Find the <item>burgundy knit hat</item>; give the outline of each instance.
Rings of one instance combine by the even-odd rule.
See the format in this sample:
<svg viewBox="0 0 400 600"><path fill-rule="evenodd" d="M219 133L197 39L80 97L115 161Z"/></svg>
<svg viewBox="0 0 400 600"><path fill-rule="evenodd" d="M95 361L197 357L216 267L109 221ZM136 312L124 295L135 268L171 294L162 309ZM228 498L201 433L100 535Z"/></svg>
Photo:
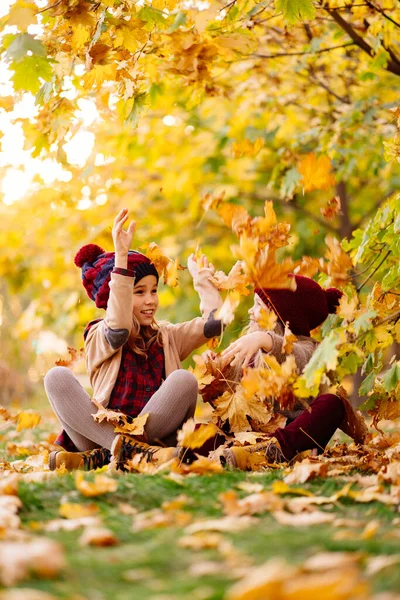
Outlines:
<svg viewBox="0 0 400 600"><path fill-rule="evenodd" d="M109 296L109 284L111 277L111 273L114 267L115 261L115 252L105 252L100 246L93 244L89 244L82 247L75 256L74 262L76 266L82 268L82 282L90 299L94 301L97 307L106 309ZM158 283L159 276L155 267L147 257L141 253L136 251L129 251L128 256L128 269L133 271L136 285L139 280L148 275L154 275Z"/></svg>
<svg viewBox="0 0 400 600"><path fill-rule="evenodd" d="M329 313L335 313L340 299L342 295L341 291L335 288L330 288L325 290L315 281L307 277L294 275L297 286L295 291L287 289L256 288L255 292L267 306L275 312L283 323L289 322L289 326L293 334L297 335L310 336L310 331L323 323Z"/></svg>

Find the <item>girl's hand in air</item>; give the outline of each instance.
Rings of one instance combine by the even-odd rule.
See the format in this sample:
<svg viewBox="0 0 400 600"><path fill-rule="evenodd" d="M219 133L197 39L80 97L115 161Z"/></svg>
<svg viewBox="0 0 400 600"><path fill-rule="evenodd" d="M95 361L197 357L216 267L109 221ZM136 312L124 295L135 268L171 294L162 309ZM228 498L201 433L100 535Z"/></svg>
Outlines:
<svg viewBox="0 0 400 600"><path fill-rule="evenodd" d="M193 252L188 259L188 269L194 281L196 281L200 272L208 271L209 275L213 275L215 271L215 267L208 261L207 257L203 253L199 260Z"/></svg>
<svg viewBox="0 0 400 600"><path fill-rule="evenodd" d="M128 209L125 208L121 210L115 218L112 233L116 257L127 257L129 251L131 247L133 236L137 222L132 221L127 230L122 229L128 218Z"/></svg>
<svg viewBox="0 0 400 600"><path fill-rule="evenodd" d="M251 359L258 350L263 349L268 352L272 349L272 337L266 332L257 331L257 332L248 333L229 345L221 354L222 358L224 359L234 367L242 365L243 368L247 367Z"/></svg>

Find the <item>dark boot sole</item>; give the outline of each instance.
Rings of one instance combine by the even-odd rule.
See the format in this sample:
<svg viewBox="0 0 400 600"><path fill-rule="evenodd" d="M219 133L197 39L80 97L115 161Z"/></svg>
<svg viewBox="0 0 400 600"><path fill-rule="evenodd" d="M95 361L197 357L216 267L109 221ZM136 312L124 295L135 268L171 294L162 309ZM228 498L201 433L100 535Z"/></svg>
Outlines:
<svg viewBox="0 0 400 600"><path fill-rule="evenodd" d="M49 468L52 472L53 471L57 469L56 461L56 457L59 451L54 451L49 454Z"/></svg>

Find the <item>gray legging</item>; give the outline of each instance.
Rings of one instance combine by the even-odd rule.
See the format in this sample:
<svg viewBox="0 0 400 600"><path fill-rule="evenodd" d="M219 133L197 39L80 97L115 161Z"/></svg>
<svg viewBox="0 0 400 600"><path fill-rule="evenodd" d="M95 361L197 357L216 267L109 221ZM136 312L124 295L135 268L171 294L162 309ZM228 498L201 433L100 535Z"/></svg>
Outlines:
<svg viewBox="0 0 400 600"><path fill-rule="evenodd" d="M63 367L54 367L46 375L44 381L45 389L52 407L62 426L80 452L100 447L110 448L115 437L114 426L110 423L104 421L100 423L95 422L92 416L97 411L88 394L82 387L70 369ZM161 440L168 445L176 445L176 433L185 421L194 416L198 391L197 379L189 372L181 369L171 373L148 402L141 413L150 413L144 429L150 442Z"/></svg>

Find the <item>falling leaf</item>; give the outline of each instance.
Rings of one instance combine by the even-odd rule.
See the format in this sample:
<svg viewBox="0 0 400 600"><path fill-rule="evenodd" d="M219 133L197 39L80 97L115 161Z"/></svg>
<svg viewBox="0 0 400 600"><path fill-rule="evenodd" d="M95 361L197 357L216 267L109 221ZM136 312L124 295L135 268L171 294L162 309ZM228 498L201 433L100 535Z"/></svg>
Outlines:
<svg viewBox="0 0 400 600"><path fill-rule="evenodd" d="M240 302L241 298L240 292L233 290L234 291L229 291L221 307L220 307L215 315L215 319L220 319L224 325L228 325L234 320L235 312Z"/></svg>
<svg viewBox="0 0 400 600"><path fill-rule="evenodd" d="M95 421L100 423L104 420L113 423L115 426L114 432L118 433L127 434L138 437L145 434L144 427L150 414L146 413L142 414L135 418L133 418L119 411L113 411L104 407L103 405L93 398L92 399L92 403L97 407L98 412L92 415Z"/></svg>
<svg viewBox="0 0 400 600"><path fill-rule="evenodd" d="M250 289L248 288L249 282L243 270L243 266L242 261L237 261L227 275L222 271L215 272L210 278L211 283L220 291L235 290L240 293L241 296L245 296L250 293Z"/></svg>
<svg viewBox="0 0 400 600"><path fill-rule="evenodd" d="M54 363L58 366L62 366L70 368L75 365L78 361L84 358L84 350L82 347L79 351L71 347L68 347L68 350L70 357L69 359L59 359Z"/></svg>
<svg viewBox="0 0 400 600"><path fill-rule="evenodd" d="M104 475L96 475L93 482L84 479L84 473L81 471L77 471L75 475L75 484L77 489L80 493L86 497L94 497L105 494L111 492L115 492L118 487L118 482L114 479L112 479Z"/></svg>
<svg viewBox="0 0 400 600"><path fill-rule="evenodd" d="M196 426L194 419L190 419L185 422L178 434L178 442L181 447L194 449L203 446L206 441L216 435L218 431L217 427L213 423L203 424L199 424L196 429Z"/></svg>
<svg viewBox="0 0 400 600"><path fill-rule="evenodd" d="M36 427L40 423L41 419L41 415L31 410L23 411L19 412L18 416L17 431L20 431L24 429L31 429Z"/></svg>
<svg viewBox="0 0 400 600"><path fill-rule="evenodd" d="M266 423L269 421L271 414L270 410L258 399L254 397L247 399L243 389L239 385L237 389L234 393L227 391L215 401L215 416L219 417L224 421L229 420L230 428L232 432L248 431L250 428L248 417L262 423Z"/></svg>
<svg viewBox="0 0 400 600"><path fill-rule="evenodd" d="M282 351L286 354L291 354L293 350L294 344L298 341L296 336L292 333L289 327L289 323L287 322L286 321L285 326L282 347Z"/></svg>
<svg viewBox="0 0 400 600"><path fill-rule="evenodd" d="M239 158L243 156L255 157L259 152L264 145L264 140L261 138L257 138L254 143L247 139L237 142L232 142L232 150L234 158Z"/></svg>
<svg viewBox="0 0 400 600"><path fill-rule="evenodd" d="M334 186L336 182L334 176L331 172L332 165L330 159L326 156L317 157L314 153L309 153L298 164L297 168L302 177L300 184L303 186L304 192L308 192L322 189L326 190Z"/></svg>
<svg viewBox="0 0 400 600"><path fill-rule="evenodd" d="M329 221L334 219L338 214L342 214L341 211L341 202L339 196L335 196L330 199L325 207L321 209L321 213L324 218Z"/></svg>

